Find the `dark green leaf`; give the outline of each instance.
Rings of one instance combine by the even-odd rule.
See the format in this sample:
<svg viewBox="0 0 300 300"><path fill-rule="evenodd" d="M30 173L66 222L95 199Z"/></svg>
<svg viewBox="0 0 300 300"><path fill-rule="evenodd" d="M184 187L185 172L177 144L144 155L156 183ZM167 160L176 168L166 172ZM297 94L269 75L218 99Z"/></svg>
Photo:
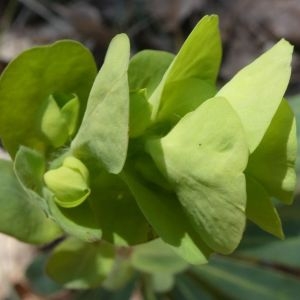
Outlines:
<svg viewBox="0 0 300 300"><path fill-rule="evenodd" d="M48 46L41 46L33 48L24 52L11 62L2 74L0 78L0 109L1 113L0 124L0 135L9 153L14 156L20 145L24 145L42 151L46 150L49 144L48 140L41 131L41 120L43 113L44 104L50 94L57 92L68 94L76 94L80 102L80 119L85 109L88 95L96 73L96 66L93 58L91 54L87 49L77 42L71 41L61 41Z"/></svg>
<svg viewBox="0 0 300 300"><path fill-rule="evenodd" d="M215 257L210 263L193 269L193 272L202 279L213 285L220 290L226 295L230 296L229 299L236 299L251 300L255 299L260 300L291 299L297 299L300 292L300 288L299 279L290 275L272 270L266 269L250 263L227 258Z"/></svg>
<svg viewBox="0 0 300 300"><path fill-rule="evenodd" d="M190 263L197 264L205 263L211 251L208 247L196 233L188 221L179 202L175 195L157 186L145 181L129 167L125 167L126 171L122 173L122 176L128 185L138 204L143 213L156 232L161 237L163 241L170 245L172 249Z"/></svg>
<svg viewBox="0 0 300 300"><path fill-rule="evenodd" d="M29 266L26 271L26 277L29 282L30 288L35 292L41 295L46 296L57 293L58 292L62 290L62 286L58 284L48 277L45 272L45 265L48 258L48 256L44 254L39 254Z"/></svg>
<svg viewBox="0 0 300 300"><path fill-rule="evenodd" d="M68 288L77 289L84 289L96 287L102 283L111 271L112 269L115 253L114 249L111 245L101 242L91 244L82 242L73 238L69 238L56 247L52 254L50 256L46 268L48 275L56 281Z"/></svg>
<svg viewBox="0 0 300 300"><path fill-rule="evenodd" d="M35 244L42 244L50 242L61 235L61 231L53 221L49 219L38 205L28 194L23 188L16 177L13 171L12 162L0 160L0 180L1 184L0 189L0 208L2 212L0 220L0 231L6 234L13 236L22 241Z"/></svg>
<svg viewBox="0 0 300 300"><path fill-rule="evenodd" d="M247 201L246 214L249 219L259 226L264 230L282 239L284 236L282 229L281 221L276 209L269 196L261 184L254 180L248 175L246 179L247 191Z"/></svg>

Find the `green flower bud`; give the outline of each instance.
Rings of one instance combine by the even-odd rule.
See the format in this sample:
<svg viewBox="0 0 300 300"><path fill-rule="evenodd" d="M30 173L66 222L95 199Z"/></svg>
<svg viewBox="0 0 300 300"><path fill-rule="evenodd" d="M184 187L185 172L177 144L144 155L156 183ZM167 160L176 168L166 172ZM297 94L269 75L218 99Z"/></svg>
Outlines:
<svg viewBox="0 0 300 300"><path fill-rule="evenodd" d="M46 99L42 114L40 127L41 131L44 135L55 148L59 147L65 144L75 132L79 113L79 107L80 105L78 97L75 95L65 96L67 95L57 94L52 94Z"/></svg>
<svg viewBox="0 0 300 300"><path fill-rule="evenodd" d="M90 195L89 180L89 172L85 165L81 161L74 157L67 157L63 162L62 166L56 169L50 170L44 174L44 180L47 186L54 194L54 200L61 206L67 208L75 207L83 203L86 198Z"/></svg>

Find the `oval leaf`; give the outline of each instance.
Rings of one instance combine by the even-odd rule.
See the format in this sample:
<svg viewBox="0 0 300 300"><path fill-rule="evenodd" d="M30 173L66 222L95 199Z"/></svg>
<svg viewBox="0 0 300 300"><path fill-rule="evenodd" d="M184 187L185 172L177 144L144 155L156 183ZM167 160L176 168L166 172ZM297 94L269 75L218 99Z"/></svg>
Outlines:
<svg viewBox="0 0 300 300"><path fill-rule="evenodd" d="M84 47L80 43L73 41L60 41L48 46L39 46L28 50L19 55L16 59L11 62L2 74L0 78L0 109L1 113L0 124L0 135L9 153L14 156L20 144L34 149L44 151L49 145L48 139L42 134L40 121L43 107L49 95L55 92L59 92L67 94L76 94L80 102L80 118L82 117L86 106L87 97L96 74L96 66L92 54Z"/></svg>
<svg viewBox="0 0 300 300"><path fill-rule="evenodd" d="M129 93L127 72L129 61L130 47L128 37L124 34L119 34L112 40L106 55L104 63L96 78L89 96L87 108L82 123L78 132L71 145L72 149L78 158L92 157L96 160L100 160L108 171L112 173L119 173L122 169L126 159L128 142L129 104Z"/></svg>
<svg viewBox="0 0 300 300"><path fill-rule="evenodd" d="M211 249L226 254L231 252L238 246L244 230L245 222L246 194L245 178L243 172L246 167L248 156L248 149L242 126L235 112L225 98L214 98L205 102L198 109L182 118L168 135L159 140L148 141L148 149L158 167L172 183L184 210L194 228Z"/></svg>
<svg viewBox="0 0 300 300"><path fill-rule="evenodd" d="M293 48L286 40L281 40L272 48L236 74L218 93L217 96L226 97L240 118L246 133L249 148L251 153L255 150L261 141L267 130L280 104L288 84L290 78L292 53Z"/></svg>

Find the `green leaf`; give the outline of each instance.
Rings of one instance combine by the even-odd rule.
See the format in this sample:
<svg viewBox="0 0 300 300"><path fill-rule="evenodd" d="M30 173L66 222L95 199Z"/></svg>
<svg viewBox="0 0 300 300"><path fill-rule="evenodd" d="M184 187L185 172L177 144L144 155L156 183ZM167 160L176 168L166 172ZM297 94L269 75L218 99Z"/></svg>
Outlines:
<svg viewBox="0 0 300 300"><path fill-rule="evenodd" d="M58 99L59 95L52 94L46 99L45 107L42 114L41 123L41 130L45 137L49 140L50 144L57 148L63 145L70 140L72 136L76 129L80 106L80 101L76 95L72 95L68 97L65 100L62 107L59 106Z"/></svg>
<svg viewBox="0 0 300 300"><path fill-rule="evenodd" d="M156 239L144 244L138 245L133 248L133 252L130 259L133 266L137 269L143 272L150 273L164 273L175 274L184 271L188 267L188 263L174 253L171 248L160 239Z"/></svg>
<svg viewBox="0 0 300 300"><path fill-rule="evenodd" d="M64 230L71 235L88 242L95 241L102 239L119 246L126 246L148 241L148 235L150 231L149 225L136 203L135 199L124 182L116 175L107 173L103 170L97 173L91 173L90 180L90 184L91 194L83 203L76 207L66 208L57 205L50 194L48 200L50 211L53 216Z"/></svg>
<svg viewBox="0 0 300 300"><path fill-rule="evenodd" d="M203 239L207 245L216 251L226 254L230 253L238 246L244 230L245 222L246 194L245 178L243 172L246 166L248 158L248 150L244 132L239 119L225 98L212 98L201 105L198 109L182 118L169 134L161 139L149 140L147 146L150 153L157 166L165 176L172 183L183 209L194 228Z"/></svg>
<svg viewBox="0 0 300 300"><path fill-rule="evenodd" d="M147 90L143 89L142 90L138 90L134 92L130 92L130 108L129 131L129 135L132 139L133 138L137 137L143 134L145 130L149 125L150 124L151 110L150 104L148 102L146 96L146 91Z"/></svg>
<svg viewBox="0 0 300 300"><path fill-rule="evenodd" d="M137 204L130 190L120 177L106 172L98 173L98 176L93 177L91 182L92 192L89 202L91 208L91 212L102 230L102 239L119 246L127 246L142 243L147 241L151 232L151 229L149 225Z"/></svg>
<svg viewBox="0 0 300 300"><path fill-rule="evenodd" d="M110 272L112 268L115 254L115 251L111 245L101 242L91 244L82 242L73 238L69 238L58 245L50 256L46 268L47 274L53 279L67 288L76 289L83 289L92 288L98 286L103 282Z"/></svg>
<svg viewBox="0 0 300 300"><path fill-rule="evenodd" d="M149 101L153 107L152 116L152 120L155 120L160 109L165 106L167 111L172 114L173 100L178 100L175 98L169 98L164 94L164 90L167 85L173 83L173 84L182 82L192 78L196 78L204 81L210 84L214 85L217 77L221 60L221 45L220 34L218 28L218 17L214 15L210 16L206 16L200 20L187 39L178 53L158 86L151 96ZM184 101L185 99L180 100Z"/></svg>
<svg viewBox="0 0 300 300"><path fill-rule="evenodd" d="M257 148L264 136L280 104L288 84L291 72L292 47L286 40L280 40L275 46L255 60L255 61L240 71L219 91L217 95L226 98L230 103L239 116L246 132L248 145L251 153Z"/></svg>
<svg viewBox="0 0 300 300"><path fill-rule="evenodd" d="M45 162L44 158L42 154L32 149L28 148L24 146L21 146L18 151L15 157L14 164L14 170L17 177L24 188L27 188L40 194L42 192L43 182L43 175L45 171Z"/></svg>
<svg viewBox="0 0 300 300"><path fill-rule="evenodd" d="M161 238L166 243L179 255L191 264L201 264L206 263L211 251L203 241L201 237L195 232L189 223L175 195L157 186L145 181L132 169L128 167L125 167L126 170L121 173L122 177L129 187L143 213L156 232ZM158 218L158 214L161 216Z"/></svg>
<svg viewBox="0 0 300 300"><path fill-rule="evenodd" d="M211 300L216 299L229 300L225 298L215 297L204 290L199 282L190 279L186 273L184 273L176 276L175 286L174 287L170 292L172 299L177 300L197 300L201 299L202 300Z"/></svg>
<svg viewBox="0 0 300 300"><path fill-rule="evenodd" d="M297 140L300 140L300 107L299 102L300 104L300 99L299 95L296 95L292 97L289 97L289 105L291 106L292 110L295 115L296 122L296 126ZM300 173L300 148L298 145L297 150L296 171L298 177ZM300 181L298 180L297 182L296 193L299 193L300 189Z"/></svg>
<svg viewBox="0 0 300 300"><path fill-rule="evenodd" d="M206 81L196 78L190 78L171 82L166 85L164 89L163 98L161 99L168 99L164 102L163 102L157 118L158 121L169 121L172 125L177 123L185 114L194 110L206 100L214 96L216 92L216 87L212 84Z"/></svg>
<svg viewBox="0 0 300 300"><path fill-rule="evenodd" d="M1 184L0 189L0 207L2 212L0 220L0 231L4 233L12 236L24 242L35 244L45 244L55 239L61 235L61 231L53 221L46 217L46 215L33 199L29 197L28 193L23 188L14 174L12 162L0 160L0 180Z"/></svg>
<svg viewBox="0 0 300 300"><path fill-rule="evenodd" d="M34 259L29 266L26 271L26 279L28 280L30 288L36 293L43 296L49 296L57 293L62 291L62 286L58 284L48 277L45 273L44 267L48 258L48 255L44 254L40 254L36 257Z"/></svg>
<svg viewBox="0 0 300 300"><path fill-rule="evenodd" d="M132 57L130 61L128 72L128 76L130 91L134 91L144 89L146 89L147 98L151 95L157 86L174 58L173 54L167 52L154 50L144 50L139 52Z"/></svg>
<svg viewBox="0 0 300 300"><path fill-rule="evenodd" d="M151 279L153 288L156 293L165 293L169 291L173 288L175 280L174 281L174 276L173 274L165 273L154 273L152 274L151 275Z"/></svg>
<svg viewBox="0 0 300 300"><path fill-rule="evenodd" d="M102 283L102 287L103 287L108 290L113 291L116 293L122 288L123 288L135 277L136 273L132 266L131 265L130 260L128 257L130 254L131 249L129 248L120 248L119 253L117 252L112 269L112 270L107 277Z"/></svg>
<svg viewBox="0 0 300 300"><path fill-rule="evenodd" d="M246 249L240 253L244 254L243 255L262 260L269 263L274 264L278 264L295 269L299 269L300 265L300 258L299 254L300 244L300 240L299 236L295 236L297 237L289 238L283 241L278 241L272 242L262 246L257 247L250 249Z"/></svg>
<svg viewBox="0 0 300 300"><path fill-rule="evenodd" d="M287 299L296 299L298 296L300 291L300 287L298 278L294 277L289 274L287 274L273 270L269 270L245 261L240 261L232 259L219 257L214 257L209 264L193 268L193 272L200 280L205 281L221 291L223 291L224 299L236 299L251 300L255 299L262 300Z"/></svg>
<svg viewBox="0 0 300 300"><path fill-rule="evenodd" d="M128 140L129 106L129 90L128 85L127 72L129 61L130 47L128 37L124 34L118 34L111 42L103 65L96 78L89 96L87 108L82 123L78 132L71 145L72 149L78 158L87 157L92 157L96 160L100 160L108 171L112 173L119 173L122 169L126 159Z"/></svg>
<svg viewBox="0 0 300 300"><path fill-rule="evenodd" d="M263 187L258 182L254 180L249 176L246 177L247 193L247 201L246 214L249 219L260 227L264 230L282 239L284 238L284 234L282 228L281 221L277 211L272 202L268 194Z"/></svg>
<svg viewBox="0 0 300 300"><path fill-rule="evenodd" d="M98 241L102 238L102 232L98 223L95 215L91 209L88 201L83 202L81 205L71 208L64 208L59 206L53 199L53 195L50 191L45 189L44 191L44 195L47 200L48 205L50 213L59 225L64 231L70 235L87 242L91 242Z"/></svg>
<svg viewBox="0 0 300 300"><path fill-rule="evenodd" d="M81 118L85 109L88 95L93 81L96 74L96 66L92 55L87 49L77 42L71 41L60 41L48 46L39 46L28 50L19 55L16 59L11 62L2 74L0 78L0 109L1 113L0 124L0 135L9 153L14 156L20 145L24 145L34 149L42 151L47 150L49 143L48 139L44 135L41 130L41 125L39 121L43 112L44 103L50 95L55 92L60 92L66 94L76 94L80 102L80 114L79 119Z"/></svg>
<svg viewBox="0 0 300 300"><path fill-rule="evenodd" d="M263 186L267 192L269 196L273 196L287 204L291 204L293 200L293 195L296 183L295 164L297 153L296 125L293 113L286 100L283 99L274 117L261 142L254 152L250 155L248 165L246 171L246 176L251 176Z"/></svg>

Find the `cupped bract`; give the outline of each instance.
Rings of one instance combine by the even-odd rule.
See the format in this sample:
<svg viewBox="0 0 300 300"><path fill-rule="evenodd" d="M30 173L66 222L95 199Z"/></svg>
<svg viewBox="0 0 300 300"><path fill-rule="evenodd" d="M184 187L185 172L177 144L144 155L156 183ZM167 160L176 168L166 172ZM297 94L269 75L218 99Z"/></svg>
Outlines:
<svg viewBox="0 0 300 300"><path fill-rule="evenodd" d="M89 171L81 161L74 157L67 157L63 162L62 166L56 169L50 170L44 174L44 179L47 186L54 194L54 200L61 206L67 208L75 207L81 204L90 195L89 180Z"/></svg>

